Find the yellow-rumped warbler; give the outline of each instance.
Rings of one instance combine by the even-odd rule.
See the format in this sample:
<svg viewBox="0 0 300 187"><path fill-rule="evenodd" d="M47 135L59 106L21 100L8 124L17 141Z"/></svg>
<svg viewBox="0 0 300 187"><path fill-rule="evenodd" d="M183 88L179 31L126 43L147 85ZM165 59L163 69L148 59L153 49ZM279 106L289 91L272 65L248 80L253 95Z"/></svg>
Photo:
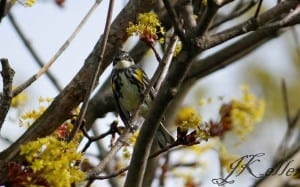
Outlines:
<svg viewBox="0 0 300 187"><path fill-rule="evenodd" d="M145 73L141 68L136 65L133 59L127 52L123 51L119 51L117 55L113 58L113 68L111 76L111 82L112 88L119 114L121 118L126 126L131 127L129 123L133 113L138 107L140 103L142 104L140 114L144 117L147 115L149 107L151 104L154 97L154 90L151 90L149 94L145 98L145 102L141 103L142 98L143 100L143 95L149 83L149 79ZM165 147L168 143L170 144L174 142L173 138L161 123L156 136L160 146Z"/></svg>

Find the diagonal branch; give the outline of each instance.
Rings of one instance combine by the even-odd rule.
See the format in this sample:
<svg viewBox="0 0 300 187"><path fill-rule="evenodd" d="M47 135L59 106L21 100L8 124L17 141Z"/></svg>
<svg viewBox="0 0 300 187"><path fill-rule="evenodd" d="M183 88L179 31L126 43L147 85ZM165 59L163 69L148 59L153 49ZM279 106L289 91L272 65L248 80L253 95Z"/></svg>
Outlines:
<svg viewBox="0 0 300 187"><path fill-rule="evenodd" d="M227 41L233 38L257 29L272 21L277 17L283 15L281 14L289 13L291 9L295 7L299 2L300 1L296 1L290 0L292 1L284 1L272 8L258 16L257 18L253 17L242 23L225 30L210 36L201 36L197 38L195 42L196 42L198 47L200 51L211 48L217 45Z"/></svg>
<svg viewBox="0 0 300 187"><path fill-rule="evenodd" d="M16 21L14 17L10 12L8 15L8 17L9 19L14 28L21 39L21 40L24 44L32 56L40 67L43 67L44 65L44 64L34 48L33 47L24 33ZM57 90L57 91L61 91L62 89L55 77L53 76L51 72L47 71L46 70L46 74L47 76L53 84Z"/></svg>
<svg viewBox="0 0 300 187"><path fill-rule="evenodd" d="M238 9L227 16L225 16L221 18L211 25L209 29L210 29L210 30L215 28L228 21L233 20L233 19L238 17L242 15L249 10L256 4L255 0L252 0L249 2L241 8L239 9ZM240 2L242 2L241 0Z"/></svg>
<svg viewBox="0 0 300 187"><path fill-rule="evenodd" d="M263 28L270 28L275 29L279 27L285 27L292 26L296 24L300 23L300 3L296 8L285 17L281 20L277 21L276 22L265 25Z"/></svg>
<svg viewBox="0 0 300 187"><path fill-rule="evenodd" d="M50 60L35 74L22 84L13 90L13 96L15 96L22 92L22 91L28 87L35 81L45 73L50 67L58 58L69 46L79 32L83 27L92 14L96 9L100 2L101 1L96 1L92 7L90 9L86 15L74 31L61 47L58 50Z"/></svg>
<svg viewBox="0 0 300 187"><path fill-rule="evenodd" d="M183 29L182 24L180 22L178 15L177 15L175 10L169 0L163 0L165 7L169 15L171 22L174 27L175 32L179 37L182 42L185 43L186 39Z"/></svg>
<svg viewBox="0 0 300 187"><path fill-rule="evenodd" d="M276 30L269 29L267 30L263 30L252 33L240 39L228 46L211 55L207 56L206 58L195 61L187 76L185 81L190 81L191 79L196 80L204 77L233 63L237 60L245 56L255 50L260 46L271 39L276 37L283 32Z"/></svg>

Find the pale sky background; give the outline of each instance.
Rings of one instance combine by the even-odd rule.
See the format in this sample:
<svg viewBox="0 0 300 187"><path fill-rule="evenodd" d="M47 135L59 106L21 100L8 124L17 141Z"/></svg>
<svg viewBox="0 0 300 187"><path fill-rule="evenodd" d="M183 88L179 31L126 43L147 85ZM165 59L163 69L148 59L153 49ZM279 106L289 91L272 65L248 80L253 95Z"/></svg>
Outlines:
<svg viewBox="0 0 300 187"><path fill-rule="evenodd" d="M20 5L16 4L11 11L22 29L26 34L43 61L46 62L55 54L58 49L65 41L76 27L95 1L79 0L75 1L67 0L65 4L64 8L59 8L51 1L39 1L31 8L27 8ZM228 100L239 90L239 86L245 82L237 77L241 74L239 70L253 64L263 66L269 70L278 73L278 82L283 76L288 80L293 74L290 64L292 63L290 57L289 47L296 45L290 31L278 39L272 41L262 47L257 51L231 66L199 81L197 85L209 87L205 97L214 97L223 96ZM107 1L103 1L92 16L86 25L69 47L55 63L50 70L59 81L60 85L64 87L78 71L83 64L84 60L91 51L103 31L107 8ZM20 84L38 71L39 67L29 53L20 40L8 19L5 17L0 24L0 58L8 58L11 65L16 72L14 80L14 84ZM249 136L249 141L234 151L240 154L254 154L260 152L267 152L260 166L262 168L267 168L271 158L275 151L274 144L278 144L281 138L266 138L263 133L269 131L269 137L282 137L282 131L285 128L281 126L282 121L273 122L274 124L273 128L278 130L270 131L266 125L259 126L257 130ZM55 97L57 93L56 89L51 85L47 78L43 76L25 91L29 94L29 102L19 113L36 108L38 104L37 98L40 96L47 97ZM209 187L218 186L212 184L210 180L217 177L218 160L213 152L207 152L199 159L204 162L210 161L207 165L205 170L200 170L194 173L206 179L202 186ZM16 140L26 128L19 127L20 124L12 123L12 119L17 115L17 111L11 111L8 116L0 135L12 141ZM253 178L246 175L238 178L234 184L228 186L232 187L243 186L247 186ZM200 111L208 119L213 116L218 106L205 110ZM114 17L119 12L124 4L124 1L115 0ZM199 88L196 86L187 97L185 104L191 104L194 91ZM167 186L173 186L174 182L178 186L182 186L182 181L168 181ZM105 186L105 181L99 181L93 186ZM4 149L7 145L3 140L0 144L0 150ZM270 0L264 3L274 4L276 0ZM262 143L253 147L254 140ZM259 91L254 93L261 97L265 97ZM106 72L104 77L110 73L110 69ZM299 25L296 31L299 36ZM100 83L106 79L101 77ZM2 79L0 84L2 90Z"/></svg>

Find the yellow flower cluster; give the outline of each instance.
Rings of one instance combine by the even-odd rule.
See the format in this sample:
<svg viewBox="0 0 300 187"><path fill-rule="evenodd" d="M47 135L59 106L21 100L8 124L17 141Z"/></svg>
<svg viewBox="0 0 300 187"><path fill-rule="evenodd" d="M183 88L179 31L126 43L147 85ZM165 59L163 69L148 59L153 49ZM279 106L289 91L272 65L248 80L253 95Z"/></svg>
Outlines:
<svg viewBox="0 0 300 187"><path fill-rule="evenodd" d="M51 98L46 98L40 97L38 100L40 104L39 108L37 109L32 110L25 113L21 116L20 124L21 126L26 125L28 127L37 119L44 113L50 103L53 99ZM46 103L47 106L44 106L43 103Z"/></svg>
<svg viewBox="0 0 300 187"><path fill-rule="evenodd" d="M196 110L192 107L183 107L179 112L176 119L176 125L182 129L184 130L188 130L190 128L196 130L198 130L199 126L201 122L201 117Z"/></svg>
<svg viewBox="0 0 300 187"><path fill-rule="evenodd" d="M11 4L15 4L16 2L16 1L23 5L24 6L30 7L34 5L33 4L37 1L35 0L11 0L11 2L10 0Z"/></svg>
<svg viewBox="0 0 300 187"><path fill-rule="evenodd" d="M211 104L213 102L213 98L209 97L207 98L200 98L198 102L200 106L204 106L208 104Z"/></svg>
<svg viewBox="0 0 300 187"><path fill-rule="evenodd" d="M20 125L22 126L26 125L28 127L45 112L46 108L45 106L39 106L39 108L37 109L35 109L25 113L21 116Z"/></svg>
<svg viewBox="0 0 300 187"><path fill-rule="evenodd" d="M174 53L174 57L175 57L181 52L182 48L182 42L180 41L178 41L176 45Z"/></svg>
<svg viewBox="0 0 300 187"><path fill-rule="evenodd" d="M139 134L139 130L137 130L137 132L136 130L130 138L129 141L130 145L131 144L134 146L136 142L137 138Z"/></svg>
<svg viewBox="0 0 300 187"><path fill-rule="evenodd" d="M248 133L253 131L253 128L254 124L260 122L264 113L265 109L265 101L260 99L256 98L256 96L250 93L249 88L246 86L242 86L243 95L241 99L242 100L239 100L233 99L231 103L232 106L230 114L230 119L231 117L234 132L236 132L242 140L245 140Z"/></svg>
<svg viewBox="0 0 300 187"><path fill-rule="evenodd" d="M26 93L22 92L21 93L14 97L13 98L11 102L11 106L15 108L16 108L23 105L27 102L28 98L28 95Z"/></svg>
<svg viewBox="0 0 300 187"><path fill-rule="evenodd" d="M158 40L162 43L164 41L163 37L159 38L158 34L162 35L163 36L165 35L165 31L160 22L157 16L154 12L151 11L151 12L139 14L138 18L137 19L137 24L135 24L131 22L129 23L129 27L127 28L127 32L129 36L135 35L139 35L141 40L151 44Z"/></svg>
<svg viewBox="0 0 300 187"><path fill-rule="evenodd" d="M69 187L73 183L82 181L85 177L84 173L79 169L79 163L82 159L82 154L76 152L77 147L78 143L74 141L68 143L64 141L59 140L53 136L49 136L47 137L41 138L35 141L33 141L21 146L21 150L20 154L23 155L30 164L30 168L32 169L34 173L38 174L49 182L50 186L65 187Z"/></svg>
<svg viewBox="0 0 300 187"><path fill-rule="evenodd" d="M123 154L122 155L124 159L129 160L131 157L131 153L127 146L124 146L123 149Z"/></svg>

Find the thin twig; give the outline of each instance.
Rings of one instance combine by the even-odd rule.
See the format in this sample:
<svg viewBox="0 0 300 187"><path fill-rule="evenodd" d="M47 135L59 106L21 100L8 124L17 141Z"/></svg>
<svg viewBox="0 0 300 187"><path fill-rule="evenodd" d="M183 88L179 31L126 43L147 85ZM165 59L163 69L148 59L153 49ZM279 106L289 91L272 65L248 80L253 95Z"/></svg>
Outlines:
<svg viewBox="0 0 300 187"><path fill-rule="evenodd" d="M89 176L88 174L88 179L90 180L97 179L101 180L115 177L129 170L129 166L127 166L121 169L116 172L109 175L103 176L91 175ZM175 147L181 146L181 143L179 142L174 142L173 144L169 145L168 145L162 149L156 152L149 156L148 160L150 160L168 151L176 150ZM200 143L197 141L196 142L190 143L189 146L195 145Z"/></svg>
<svg viewBox="0 0 300 187"><path fill-rule="evenodd" d="M161 72L158 72L159 76L157 78L155 74L153 77L153 81L155 84L155 88L157 91L160 87L162 83L168 72L169 67L171 63L172 59L174 55L174 51L175 51L178 39L178 37L174 35L175 36L172 36L169 44L165 54L162 60L162 63L158 65L163 67L162 68L158 68L158 70L161 69Z"/></svg>
<svg viewBox="0 0 300 187"><path fill-rule="evenodd" d="M253 0L248 3L248 4L241 8L235 11L229 15L219 20L214 23L209 28L210 30L215 28L226 22L238 17L242 15L254 6L257 3Z"/></svg>
<svg viewBox="0 0 300 187"><path fill-rule="evenodd" d="M286 84L284 78L282 81L282 93L284 105L284 108L286 117L286 121L288 125L288 127L292 127L290 115L289 104L287 90Z"/></svg>
<svg viewBox="0 0 300 187"><path fill-rule="evenodd" d="M170 170L173 169L180 167L189 167L194 168L200 165L196 160L195 162L183 163L177 163L170 165Z"/></svg>
<svg viewBox="0 0 300 187"><path fill-rule="evenodd" d="M129 166L128 166L126 167L125 167L114 173L109 175L103 176L95 176L90 179L97 179L101 180L111 178L116 177L125 172L129 169Z"/></svg>
<svg viewBox="0 0 300 187"><path fill-rule="evenodd" d="M0 98L0 131L1 129L8 111L9 110L12 98L12 84L15 71L11 68L7 59L1 58L3 59L0 59L2 67L1 76L2 74L3 82L3 92L1 97Z"/></svg>
<svg viewBox="0 0 300 187"><path fill-rule="evenodd" d="M154 45L151 44L147 46L151 46L150 47L154 53L156 58L160 64L162 60L157 50L156 50Z"/></svg>
<svg viewBox="0 0 300 187"><path fill-rule="evenodd" d="M82 132L86 135L84 135L88 140L88 141L85 145L81 152L83 153L86 152L86 151L93 142L104 138L109 135L112 134L112 131L110 130L100 135L95 137L91 137L87 134L86 130L83 130L82 128Z"/></svg>
<svg viewBox="0 0 300 187"><path fill-rule="evenodd" d="M285 26L292 24L296 21L298 21L299 15L296 9L283 19L283 23L279 23L273 26L273 23L267 24L272 20L274 20L274 17L281 15L285 13L289 13L291 8L295 7L297 5L297 1L285 1L271 8L267 11L259 15L256 19L252 17L246 21L230 28L217 33L210 36L200 36L196 39L197 45L200 51L210 48L229 40L233 38L252 31L259 29L259 30L278 29ZM265 24L271 25L267 28Z"/></svg>
<svg viewBox="0 0 300 187"><path fill-rule="evenodd" d="M169 0L163 0L165 7L168 13L173 26L174 26L175 33L179 36L180 40L185 43L186 39L183 29L182 24L181 24L178 16L175 11L175 10Z"/></svg>
<svg viewBox="0 0 300 187"><path fill-rule="evenodd" d="M300 23L300 6L299 4L296 8L281 20L268 24L262 27L263 28L265 29L266 28L274 29L282 27L286 27L294 25Z"/></svg>
<svg viewBox="0 0 300 187"><path fill-rule="evenodd" d="M103 145L103 142L99 141L96 141L95 143L96 145L94 146L96 146L99 153L98 157L100 161L101 160L104 158L108 151L107 152L106 146ZM109 178L107 182L109 183L111 187L119 187L119 183L118 183L117 179L113 178ZM104 167L104 172L107 173L112 173L113 170L114 172L114 169L112 168L108 165ZM92 129L91 129L94 135L97 136L100 134L98 130L97 126L93 125L95 126L92 126ZM113 160L109 161L112 163L112 161L115 161Z"/></svg>
<svg viewBox="0 0 300 187"><path fill-rule="evenodd" d="M286 85L285 81L283 78L281 86L282 90L283 102L284 106L283 107L285 112L287 127L287 129L284 136L282 141L279 147L276 155L274 159L274 162L276 162L281 159L284 158L288 151L289 146L288 145L292 137L291 135L292 135L294 128L294 127L291 123L291 118L290 114L288 97Z"/></svg>
<svg viewBox="0 0 300 187"><path fill-rule="evenodd" d="M89 102L90 95L91 95L94 88L98 79L98 77L103 58L105 51L108 38L110 29L112 16L114 4L114 0L110 0L108 11L106 19L106 22L104 31L103 38L100 49L99 62L96 69L95 70L94 75L92 79L89 87L85 95L81 109L79 114L78 119L68 138L68 142L72 140L79 129L83 121L84 117L86 113Z"/></svg>
<svg viewBox="0 0 300 187"><path fill-rule="evenodd" d="M82 127L81 129L84 135L88 140L88 141L85 145L81 152L85 152L91 144L92 143L99 140L104 138L109 135L115 136L113 135L116 133L120 134L120 133L117 126L118 122L117 121L113 121L111 125L110 124L110 129L106 132L100 135L95 136L93 137L89 136L85 128L86 127Z"/></svg>
<svg viewBox="0 0 300 187"><path fill-rule="evenodd" d="M197 35L202 36L206 33L213 21L215 16L217 13L220 7L224 5L222 4L226 2L224 1L216 1L210 0L212 1L207 1L207 4L204 8L202 15L201 14L197 22L197 26L195 30L189 34L193 38ZM188 37L190 37L189 35Z"/></svg>
<svg viewBox="0 0 300 187"><path fill-rule="evenodd" d="M259 2L257 8L255 12L254 18L257 18L259 14L263 0L259 0Z"/></svg>
<svg viewBox="0 0 300 187"><path fill-rule="evenodd" d="M37 52L33 47L23 31L22 30L12 14L10 13L9 12L8 17L10 21L13 26L13 27L16 31L21 40L37 63L41 68L45 65L44 64L39 56ZM46 75L50 80L53 84L57 91L61 91L62 89L62 88L59 84L55 77L50 71L46 71L45 73Z"/></svg>
<svg viewBox="0 0 300 187"><path fill-rule="evenodd" d="M161 166L161 172L159 178L159 186L165 186L166 176L167 178L167 173L169 170L170 155L168 153L165 157L164 163Z"/></svg>
<svg viewBox="0 0 300 187"><path fill-rule="evenodd" d="M132 133L129 129L125 129L124 133L120 136L115 144L110 150L100 163L95 167L86 172L86 175L87 179L92 178L98 175L103 171L106 166L112 159L118 151L122 148L124 144L127 144L127 142L131 136L132 134Z"/></svg>
<svg viewBox="0 0 300 187"><path fill-rule="evenodd" d="M50 67L58 58L66 49L71 43L75 37L83 27L87 21L88 19L96 9L99 4L99 1L96 1L92 7L90 9L87 14L79 24L72 34L58 50L54 56L35 74L26 81L13 90L13 96L15 96L22 92L22 91L28 87L36 80L46 72Z"/></svg>

